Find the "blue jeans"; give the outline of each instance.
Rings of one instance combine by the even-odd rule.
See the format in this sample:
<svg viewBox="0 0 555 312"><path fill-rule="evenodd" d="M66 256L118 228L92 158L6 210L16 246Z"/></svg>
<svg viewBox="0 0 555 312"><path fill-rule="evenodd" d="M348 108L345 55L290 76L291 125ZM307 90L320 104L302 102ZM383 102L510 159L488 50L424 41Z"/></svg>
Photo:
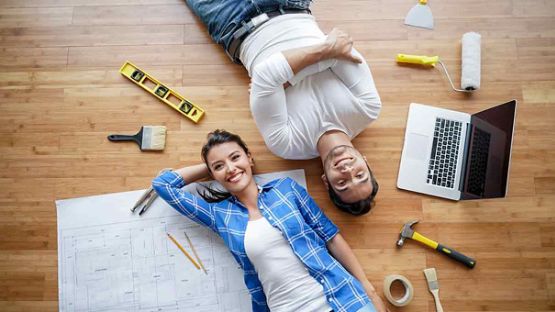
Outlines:
<svg viewBox="0 0 555 312"><path fill-rule="evenodd" d="M364 306L358 310L356 311L359 312L376 312L376 311L372 303L368 303L368 304ZM334 312L334 310L329 311L332 312Z"/></svg>
<svg viewBox="0 0 555 312"><path fill-rule="evenodd" d="M356 312L376 312L376 311L372 303L369 303L363 307Z"/></svg>
<svg viewBox="0 0 555 312"><path fill-rule="evenodd" d="M242 25L241 22L247 22L253 17L266 12L274 11L280 8L285 9L308 9L310 4L311 0L186 0L187 4L206 26L210 35L215 42L222 45L227 50L232 40L232 34Z"/></svg>

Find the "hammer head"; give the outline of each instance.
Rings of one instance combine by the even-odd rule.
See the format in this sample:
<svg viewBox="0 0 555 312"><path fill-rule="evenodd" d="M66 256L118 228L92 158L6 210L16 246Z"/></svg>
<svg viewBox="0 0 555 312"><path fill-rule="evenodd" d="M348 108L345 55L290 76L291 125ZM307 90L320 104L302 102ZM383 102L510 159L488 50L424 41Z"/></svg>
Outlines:
<svg viewBox="0 0 555 312"><path fill-rule="evenodd" d="M412 228L413 225L419 222L419 220L413 220L404 224L399 235L399 240L397 241L397 245L398 247L402 247L405 239L411 239L414 232Z"/></svg>

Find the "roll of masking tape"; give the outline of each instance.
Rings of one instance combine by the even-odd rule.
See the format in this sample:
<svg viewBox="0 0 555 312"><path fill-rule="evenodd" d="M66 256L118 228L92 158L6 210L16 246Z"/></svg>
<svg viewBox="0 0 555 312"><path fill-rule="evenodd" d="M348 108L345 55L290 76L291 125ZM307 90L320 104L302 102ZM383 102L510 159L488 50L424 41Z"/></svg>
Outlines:
<svg viewBox="0 0 555 312"><path fill-rule="evenodd" d="M388 301L393 305L398 307L402 307L407 305L411 302L413 297L414 289L410 281L405 277L401 275L387 275L384 280L384 294ZM391 292L391 285L398 280L403 286L405 290L404 295L398 298L394 298Z"/></svg>

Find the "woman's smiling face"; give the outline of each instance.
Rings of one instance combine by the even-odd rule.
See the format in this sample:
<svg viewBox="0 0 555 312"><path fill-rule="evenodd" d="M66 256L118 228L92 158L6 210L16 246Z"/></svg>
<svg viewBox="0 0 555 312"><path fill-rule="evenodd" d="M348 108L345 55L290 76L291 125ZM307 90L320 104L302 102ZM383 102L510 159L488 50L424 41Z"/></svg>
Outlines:
<svg viewBox="0 0 555 312"><path fill-rule="evenodd" d="M213 146L207 154L206 160L210 172L215 180L221 184L229 193L236 194L242 192L251 182L253 179L253 161L251 155L246 153L240 145L235 142L227 142Z"/></svg>

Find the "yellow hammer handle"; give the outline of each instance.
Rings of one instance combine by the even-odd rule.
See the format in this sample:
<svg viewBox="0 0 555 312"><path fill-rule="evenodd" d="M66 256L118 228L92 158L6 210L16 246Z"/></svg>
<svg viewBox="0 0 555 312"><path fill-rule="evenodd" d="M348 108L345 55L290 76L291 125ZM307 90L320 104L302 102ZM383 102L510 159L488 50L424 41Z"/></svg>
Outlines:
<svg viewBox="0 0 555 312"><path fill-rule="evenodd" d="M430 66L434 67L439 60L439 56L425 56L417 55L401 54L397 54L396 61L399 63L406 63L422 65Z"/></svg>
<svg viewBox="0 0 555 312"><path fill-rule="evenodd" d="M412 239L420 242L434 249L435 249L438 247L438 243L422 235L417 232L414 232L412 238Z"/></svg>

